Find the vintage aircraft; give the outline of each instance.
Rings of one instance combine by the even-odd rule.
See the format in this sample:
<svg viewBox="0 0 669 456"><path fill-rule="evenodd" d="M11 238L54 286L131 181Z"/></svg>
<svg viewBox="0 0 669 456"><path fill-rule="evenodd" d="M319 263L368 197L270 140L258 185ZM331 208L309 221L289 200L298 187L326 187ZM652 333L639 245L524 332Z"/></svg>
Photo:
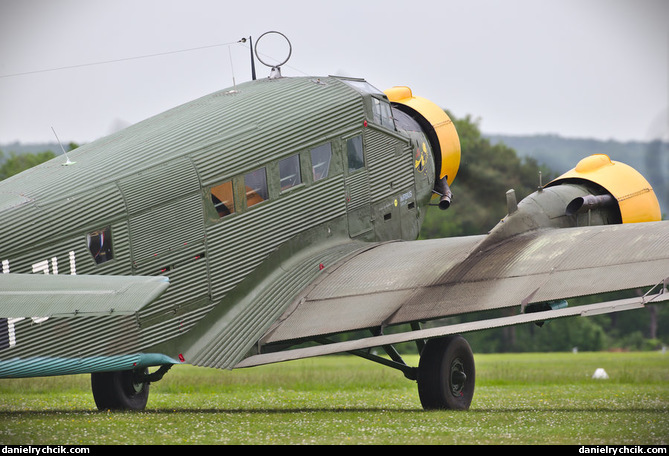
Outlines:
<svg viewBox="0 0 669 456"><path fill-rule="evenodd" d="M276 67L270 77L246 82L175 108L0 182L0 378L91 373L93 396L99 409L144 409L151 383L159 380L172 365L185 364L231 369L335 353L353 353L398 369L416 383L423 408L468 409L474 392L475 370L471 349L461 334L475 330L630 309L666 300L669 271L669 222L662 222L658 202L648 182L633 169L599 154L583 159L575 168L518 203L512 191L507 193L508 215L486 236L416 241L428 205L447 208L460 161L460 143L452 122L441 108L401 86L382 92L362 79L338 77L283 77ZM655 285L641 298L562 308L553 303L566 298ZM412 340L421 347L419 366L408 367L393 347ZM469 323L439 326L441 318L464 314L482 316ZM485 310L512 309L512 316L489 317ZM387 356L373 354L376 347L385 349Z"/></svg>

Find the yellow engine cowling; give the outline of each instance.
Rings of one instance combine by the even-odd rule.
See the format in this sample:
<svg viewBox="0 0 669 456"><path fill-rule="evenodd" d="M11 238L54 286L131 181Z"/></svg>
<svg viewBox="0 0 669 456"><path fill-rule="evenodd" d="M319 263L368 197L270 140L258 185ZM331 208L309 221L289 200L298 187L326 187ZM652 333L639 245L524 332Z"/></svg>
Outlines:
<svg viewBox="0 0 669 456"><path fill-rule="evenodd" d="M460 163L461 151L459 138L455 126L443 109L427 99L413 96L411 88L403 86L396 86L384 92L394 107L407 113L416 120L427 134L434 156L435 164L437 168L436 181L446 178L447 184L451 185L457 174Z"/></svg>
<svg viewBox="0 0 669 456"><path fill-rule="evenodd" d="M633 168L623 163L611 160L606 154L595 154L581 160L576 167L549 183L546 187L552 186L571 181L584 181L593 183L603 188L617 201L623 223L632 223L656 221L661 220L661 212L658 200L650 184L640 173Z"/></svg>

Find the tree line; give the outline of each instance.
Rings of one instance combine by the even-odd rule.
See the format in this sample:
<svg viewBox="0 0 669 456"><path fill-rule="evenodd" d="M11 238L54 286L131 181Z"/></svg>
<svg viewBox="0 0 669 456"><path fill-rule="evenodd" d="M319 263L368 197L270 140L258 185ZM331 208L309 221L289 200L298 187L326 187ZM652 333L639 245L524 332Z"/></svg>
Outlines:
<svg viewBox="0 0 669 456"><path fill-rule="evenodd" d="M56 155L51 151L46 151L33 154L31 153L17 154L13 152L7 157L0 149L0 176L0 180L3 180L22 171L32 167L56 157Z"/></svg>

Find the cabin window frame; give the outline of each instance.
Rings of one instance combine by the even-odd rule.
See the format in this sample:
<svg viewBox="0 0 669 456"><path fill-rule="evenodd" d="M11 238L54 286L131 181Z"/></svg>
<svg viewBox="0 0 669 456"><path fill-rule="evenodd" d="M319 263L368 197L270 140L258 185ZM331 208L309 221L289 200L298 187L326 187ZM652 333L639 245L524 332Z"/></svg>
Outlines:
<svg viewBox="0 0 669 456"><path fill-rule="evenodd" d="M236 195L234 178L230 178L225 180L224 180L215 185L211 187L209 191L210 199L215 211L218 215L218 218L221 219L233 214L237 212L238 206L235 200L235 193ZM222 202L219 197L214 194L214 189L228 185L229 184L230 199ZM225 207L228 212L227 214L222 211L218 211L221 205ZM230 201L232 207L228 206L226 203L226 201ZM214 200L215 197L219 202L218 205Z"/></svg>
<svg viewBox="0 0 669 456"><path fill-rule="evenodd" d="M278 160L276 165L277 167L279 178L279 193L283 194L303 185L304 183L304 178L302 174L303 165L301 157L299 153L296 153ZM287 185L283 185L282 181L291 177L295 179ZM282 169L282 164L285 171L294 173L292 175L288 175L284 177ZM290 168L286 169L286 166L295 166L298 168L290 170Z"/></svg>
<svg viewBox="0 0 669 456"><path fill-rule="evenodd" d="M98 265L106 263L114 259L114 253L113 240L111 226L105 226L105 227L88 232L86 238L88 251L91 255L94 262Z"/></svg>
<svg viewBox="0 0 669 456"><path fill-rule="evenodd" d="M311 174L312 182L315 183L327 179L333 175L334 155L334 150L332 141L328 141L309 149L309 155L311 163ZM329 154L328 160L316 162L316 160L320 160L322 159L314 154L322 151ZM319 174L316 173L316 168L325 165L327 163L324 173L320 167L319 169Z"/></svg>
<svg viewBox="0 0 669 456"><path fill-rule="evenodd" d="M355 173L361 170L366 168L367 164L366 162L365 145L364 137L361 131L360 133L344 138L347 162L346 167L348 175ZM359 157L357 153L355 154L355 158L361 158L360 159L360 165L355 167L351 167L351 152L350 145L352 141L359 140L360 144L360 152Z"/></svg>
<svg viewBox="0 0 669 456"><path fill-rule="evenodd" d="M271 198L270 188L268 180L268 166L263 166L243 174L242 178L244 189L244 195L245 205L247 209L270 200ZM250 203L250 194L252 199L253 197L252 193L256 195L260 199ZM253 185L260 184L258 187L250 187L249 183ZM252 182L248 182L250 178ZM254 183L253 180L257 180Z"/></svg>

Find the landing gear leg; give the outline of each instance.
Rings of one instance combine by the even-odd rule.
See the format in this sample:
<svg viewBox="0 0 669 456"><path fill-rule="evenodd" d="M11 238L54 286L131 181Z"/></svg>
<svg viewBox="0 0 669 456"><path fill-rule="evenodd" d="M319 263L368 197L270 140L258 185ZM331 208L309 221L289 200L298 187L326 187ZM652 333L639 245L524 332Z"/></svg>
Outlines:
<svg viewBox="0 0 669 456"><path fill-rule="evenodd" d="M143 410L147 404L149 392L149 382L145 378L146 373L141 371L126 370L128 371L106 372L95 373L91 374L91 382L93 394L96 405L99 410Z"/></svg>
<svg viewBox="0 0 669 456"><path fill-rule="evenodd" d="M470 346L462 336L449 336L442 338L429 340L422 351L419 363L417 378L419 396L424 409L428 410L439 409L468 410L473 397L475 382L475 369L473 356Z"/></svg>

